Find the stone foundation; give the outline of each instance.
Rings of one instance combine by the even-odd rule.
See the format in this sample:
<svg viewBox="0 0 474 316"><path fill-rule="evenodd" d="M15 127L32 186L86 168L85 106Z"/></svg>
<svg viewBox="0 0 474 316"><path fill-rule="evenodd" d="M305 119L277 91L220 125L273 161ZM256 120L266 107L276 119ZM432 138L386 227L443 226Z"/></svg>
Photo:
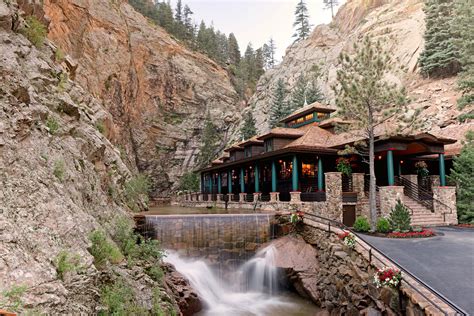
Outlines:
<svg viewBox="0 0 474 316"><path fill-rule="evenodd" d="M456 187L450 187L444 186L445 187L436 186L432 187L434 200L433 203L434 208L434 212L443 215L443 221L448 225L458 225L456 202Z"/></svg>
<svg viewBox="0 0 474 316"><path fill-rule="evenodd" d="M402 200L404 193L403 194L404 186L386 186L384 187L380 187L379 191L380 195L380 209L382 217L388 217L390 213L396 204L398 199Z"/></svg>

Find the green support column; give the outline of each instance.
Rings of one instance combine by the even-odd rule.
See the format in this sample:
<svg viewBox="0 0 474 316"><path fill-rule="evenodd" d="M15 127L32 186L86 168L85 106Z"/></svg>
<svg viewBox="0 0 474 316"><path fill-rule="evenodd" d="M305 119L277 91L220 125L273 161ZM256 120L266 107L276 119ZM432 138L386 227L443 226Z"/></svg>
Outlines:
<svg viewBox="0 0 474 316"><path fill-rule="evenodd" d="M443 154L439 154L439 172L440 182L440 186L446 186L446 182L445 167L444 154L442 153Z"/></svg>
<svg viewBox="0 0 474 316"><path fill-rule="evenodd" d="M213 191L212 193L213 187L213 175L212 172L209 176L209 193L211 193L212 195Z"/></svg>
<svg viewBox="0 0 474 316"><path fill-rule="evenodd" d="M240 170L240 179L241 193L245 193L245 189L244 176L244 171L242 167Z"/></svg>
<svg viewBox="0 0 474 316"><path fill-rule="evenodd" d="M298 190L298 160L296 155L293 156L292 179L292 190L293 192Z"/></svg>
<svg viewBox="0 0 474 316"><path fill-rule="evenodd" d="M388 184L389 186L393 186L395 182L394 179L394 174L393 157L393 153L392 149L389 149L387 152L387 166Z"/></svg>
<svg viewBox="0 0 474 316"><path fill-rule="evenodd" d="M259 169L257 163L255 166L254 172L255 188L255 193L258 193L260 191L259 188Z"/></svg>
<svg viewBox="0 0 474 316"><path fill-rule="evenodd" d="M317 175L318 179L318 191L322 191L324 188L324 181L323 176L324 178L323 168L322 159L321 156L318 160L318 171Z"/></svg>
<svg viewBox="0 0 474 316"><path fill-rule="evenodd" d="M271 184L272 192L276 192L277 188L277 177L276 166L275 161L272 161L271 170Z"/></svg>
<svg viewBox="0 0 474 316"><path fill-rule="evenodd" d="M228 193L231 194L232 194L232 170L230 171L228 171Z"/></svg>
<svg viewBox="0 0 474 316"><path fill-rule="evenodd" d="M218 176L218 194L221 194L222 188L221 178L221 174L219 171Z"/></svg>

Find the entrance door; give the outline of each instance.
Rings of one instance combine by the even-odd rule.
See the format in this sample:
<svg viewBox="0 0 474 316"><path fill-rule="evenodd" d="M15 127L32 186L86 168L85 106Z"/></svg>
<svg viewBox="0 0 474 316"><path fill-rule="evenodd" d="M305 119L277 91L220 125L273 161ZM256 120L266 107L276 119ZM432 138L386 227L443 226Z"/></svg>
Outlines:
<svg viewBox="0 0 474 316"><path fill-rule="evenodd" d="M343 224L348 227L352 227L355 221L356 217L356 209L355 205L343 205Z"/></svg>

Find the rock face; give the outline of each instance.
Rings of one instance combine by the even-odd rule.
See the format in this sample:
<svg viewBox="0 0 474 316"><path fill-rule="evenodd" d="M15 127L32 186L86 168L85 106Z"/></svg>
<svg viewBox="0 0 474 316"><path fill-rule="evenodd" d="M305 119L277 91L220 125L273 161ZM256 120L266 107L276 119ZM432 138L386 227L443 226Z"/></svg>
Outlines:
<svg viewBox="0 0 474 316"><path fill-rule="evenodd" d="M114 143L122 146L130 160L129 165L150 175L154 186L153 196L167 196L172 188L176 188L178 177L194 166L201 140L201 131L208 111L220 131L222 147L229 141L241 116L237 95L225 70L203 55L188 50L174 40L161 28L154 25L137 12L125 1L96 0L92 1L74 0L46 0L43 7L49 22L49 38L78 63L74 79L93 95L103 100L112 117L107 122L107 137Z"/></svg>
<svg viewBox="0 0 474 316"><path fill-rule="evenodd" d="M100 308L99 297L101 285L120 275L133 290L141 305L152 308L153 289L159 285L144 273L143 269L138 266L130 268L123 264L101 272L92 264L93 260L87 249L90 245L88 234L95 229L113 232L116 218L128 216L129 212L121 197L123 184L133 175L120 156L120 152L98 131L97 122L113 120L100 101L73 82L65 79L65 70L53 61L54 51L44 44L39 51L23 36L11 30L18 23L0 23L0 148L0 294L0 302L4 303L3 292L24 285L27 291L21 297L22 307L49 315L68 314L96 314ZM68 275L62 280L58 277L55 262L61 250L79 256L81 272ZM8 4L0 3L0 21L18 21L18 11L15 0ZM178 308L172 296L162 287L162 299L157 303Z"/></svg>
<svg viewBox="0 0 474 316"><path fill-rule="evenodd" d="M407 88L409 96L412 101L408 115L413 115L417 109L421 111L420 116L428 130L436 132L449 125L465 129L466 124L458 124L456 118L461 114L473 109L465 109L463 113L457 109L456 100L459 94L456 90L456 78L450 78L438 80L423 79L419 74L417 63L418 57L423 49L424 43L423 35L425 26L422 0L348 0L340 9L331 24L317 26L309 38L293 45L288 48L282 62L273 69L266 72L259 81L256 92L249 103L255 105L253 111L259 131L268 130L268 119L273 95L278 79L284 79L290 92L300 73L308 73L314 65L320 66L322 75L318 82L328 102L334 104L334 97L331 87L335 82L338 66L338 56L342 51L351 52L354 44L361 40L367 34L384 41L384 46L398 59L399 65L405 68L404 72L393 77L394 81L403 82Z"/></svg>

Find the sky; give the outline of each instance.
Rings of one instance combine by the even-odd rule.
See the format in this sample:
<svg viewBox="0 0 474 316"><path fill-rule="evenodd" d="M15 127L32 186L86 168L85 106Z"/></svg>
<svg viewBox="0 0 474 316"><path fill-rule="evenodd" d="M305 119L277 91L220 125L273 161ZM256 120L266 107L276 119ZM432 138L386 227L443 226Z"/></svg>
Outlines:
<svg viewBox="0 0 474 316"><path fill-rule="evenodd" d="M291 37L294 33L293 25L294 19L294 13L297 3L301 0L182 0L183 6L187 3L193 12L194 19L198 23L203 19L208 26L212 21L215 28L226 34L233 32L237 38L241 52L242 54L250 41L254 49L259 48L272 37L276 43L277 51L276 55L279 62L284 54L286 49L295 39ZM324 9L323 0L306 0L310 16L310 22L314 26L332 21L330 10ZM177 0L172 0L173 8ZM345 0L340 0L341 4Z"/></svg>

